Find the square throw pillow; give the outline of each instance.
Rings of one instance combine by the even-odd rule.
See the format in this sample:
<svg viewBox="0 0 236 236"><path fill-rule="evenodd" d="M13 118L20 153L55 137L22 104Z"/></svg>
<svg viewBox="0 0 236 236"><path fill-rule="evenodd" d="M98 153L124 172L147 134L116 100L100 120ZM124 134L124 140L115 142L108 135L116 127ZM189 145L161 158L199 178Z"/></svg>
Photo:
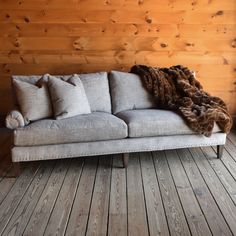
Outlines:
<svg viewBox="0 0 236 236"><path fill-rule="evenodd" d="M18 80L13 80L14 92L15 90L17 100L22 114L24 118L27 122L31 121L35 121L41 119L47 118L52 116L53 115L50 97L46 82L44 81L44 77L41 77L36 84L32 84L27 82L25 82Z"/></svg>
<svg viewBox="0 0 236 236"><path fill-rule="evenodd" d="M89 103L86 95L84 89L83 85L81 81L78 77L77 75L74 75L66 81L64 81L60 79L53 76L48 75L48 85L51 97L54 113L55 118L58 119L62 119L72 117L78 115L87 114L91 113L91 111Z"/></svg>

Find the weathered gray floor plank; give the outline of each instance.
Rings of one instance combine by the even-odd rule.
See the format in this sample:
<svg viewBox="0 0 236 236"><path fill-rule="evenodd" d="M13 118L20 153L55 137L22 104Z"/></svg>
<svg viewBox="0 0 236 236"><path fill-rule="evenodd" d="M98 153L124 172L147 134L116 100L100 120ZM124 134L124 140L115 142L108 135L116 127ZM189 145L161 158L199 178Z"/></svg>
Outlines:
<svg viewBox="0 0 236 236"><path fill-rule="evenodd" d="M109 204L110 186L111 178L111 168L112 160L111 156L103 156L99 158L99 163L94 189L90 212L88 221L88 225L86 235L106 235L107 231L108 216Z"/></svg>
<svg viewBox="0 0 236 236"><path fill-rule="evenodd" d="M5 198L14 184L16 180L16 178L3 178L1 182L0 180L0 205L1 203Z"/></svg>
<svg viewBox="0 0 236 236"><path fill-rule="evenodd" d="M131 154L130 157L129 163L127 171L127 180L128 212L128 235L139 236L144 236L149 235L149 233L146 213L144 196L143 191L141 173L139 159L139 154Z"/></svg>
<svg viewBox="0 0 236 236"><path fill-rule="evenodd" d="M1 204L0 207L0 234L2 233L5 228L11 217L15 211L19 203L27 190L27 189L34 178L35 174L36 174L39 167L39 165L35 163L32 163L34 164L28 166L28 167L21 175L16 181L14 185L11 189L7 196Z"/></svg>
<svg viewBox="0 0 236 236"><path fill-rule="evenodd" d="M184 168L192 187L194 193L197 198L203 212L213 235L232 235L232 234L228 226L217 205L206 184L193 159L188 149L179 149L177 152L180 158Z"/></svg>
<svg viewBox="0 0 236 236"><path fill-rule="evenodd" d="M236 130L232 130L227 136L227 137L234 145L235 147L236 145Z"/></svg>
<svg viewBox="0 0 236 236"><path fill-rule="evenodd" d="M170 233L172 235L177 235L181 236L186 235L191 235L188 226L182 207L179 198L172 178L164 152L154 152L153 155L156 171L160 185L161 194L163 199L165 210L167 217Z"/></svg>
<svg viewBox="0 0 236 236"><path fill-rule="evenodd" d="M232 200L223 186L218 177L205 157L203 153L200 148L191 148L190 151L202 175L216 202L224 217L230 228L234 235L235 233L236 235L236 207Z"/></svg>
<svg viewBox="0 0 236 236"><path fill-rule="evenodd" d="M21 201L18 207L12 217L5 230L4 231L3 235L7 236L10 235L23 235L24 230L27 225L33 211L41 195L48 180L52 170L55 163L53 162L48 162L48 161L44 163L43 162L37 173L35 177L24 196Z"/></svg>
<svg viewBox="0 0 236 236"><path fill-rule="evenodd" d="M110 193L109 219L108 231L108 235L126 236L128 228L127 227L127 202L126 193L127 195L126 188L126 169L124 168L120 168L121 165L122 167L122 160L121 155L117 155L113 157L113 158L111 186Z"/></svg>
<svg viewBox="0 0 236 236"><path fill-rule="evenodd" d="M52 213L49 220L44 234L47 235L64 235L69 217L73 203L73 202L79 181L81 172L82 170L83 163L83 159L79 158L77 159L73 159L70 164L70 166L67 173L58 197L56 202Z"/></svg>
<svg viewBox="0 0 236 236"><path fill-rule="evenodd" d="M130 235L211 235L236 235L236 132L231 132L228 137L223 156L220 160L216 158L216 147L182 149L174 151L138 153L130 155L130 162L127 169L121 167L122 163L121 155L94 157L86 157L82 166L83 159L45 161L25 163L25 167L21 175L16 178L7 178L13 175L10 160L10 155L5 150L1 149L1 144L6 143L8 133L2 139L0 134L0 149L3 155L0 159L0 198L0 235L6 236L11 235L75 235L119 235L123 236Z"/></svg>
<svg viewBox="0 0 236 236"><path fill-rule="evenodd" d="M89 214L90 208L90 204L91 202L94 185L95 177L96 175L98 158L96 157L90 157L85 159L85 161L82 173L77 191L72 209L68 224L67 226L66 235L85 235L87 222Z"/></svg>
<svg viewBox="0 0 236 236"><path fill-rule="evenodd" d="M231 198L235 204L236 206L236 182L235 180L224 165L220 159L216 158L214 158L215 153L211 147L205 147L201 149L208 160L213 170L214 170L221 181L223 185L227 191ZM235 162L235 166L236 168L236 164Z"/></svg>
<svg viewBox="0 0 236 236"><path fill-rule="evenodd" d="M225 145L225 149L231 156L234 160L236 163L236 147L235 143L232 143L231 140L228 139Z"/></svg>
<svg viewBox="0 0 236 236"><path fill-rule="evenodd" d="M48 220L53 209L55 203L62 184L68 168L69 162L69 160L62 160L58 161L50 177L39 200L27 226L23 234L29 236L33 235L35 236L39 235L43 235L44 232L48 222Z"/></svg>
<svg viewBox="0 0 236 236"><path fill-rule="evenodd" d="M224 148L223 155L221 159L222 162L225 166L229 172L233 177L236 181L236 163L232 157L226 149L227 148ZM216 154L216 147L211 147L214 151Z"/></svg>
<svg viewBox="0 0 236 236"><path fill-rule="evenodd" d="M148 152L140 154L141 168L143 181L144 191L147 208L148 221L150 234L151 236L158 235L169 235L167 220L166 218L159 187L154 167L152 160L152 153Z"/></svg>
<svg viewBox="0 0 236 236"><path fill-rule="evenodd" d="M172 174L173 179L181 201L182 206L184 210L186 218L188 222L190 230L192 235L203 235L207 236L207 235L211 236L211 232L206 221L204 216L192 189L182 165L175 150L168 150L170 151L166 151L167 160Z"/></svg>

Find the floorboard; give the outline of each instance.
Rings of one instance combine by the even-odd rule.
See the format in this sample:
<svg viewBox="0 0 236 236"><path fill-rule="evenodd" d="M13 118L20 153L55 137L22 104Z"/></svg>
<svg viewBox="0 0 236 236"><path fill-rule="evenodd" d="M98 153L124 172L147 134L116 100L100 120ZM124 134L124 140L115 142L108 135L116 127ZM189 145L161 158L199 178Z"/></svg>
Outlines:
<svg viewBox="0 0 236 236"><path fill-rule="evenodd" d="M83 159L78 158L80 159L73 159L71 162L64 181L57 199L56 203L52 212L49 220L44 234L47 235L64 235L72 206L75 195L79 181L82 170L83 163Z"/></svg>
<svg viewBox="0 0 236 236"><path fill-rule="evenodd" d="M108 234L109 236L115 235L126 236L128 232L127 221L128 221L127 216L127 195L126 186L127 188L126 181L126 169L120 167L123 165L121 155L117 155L113 157L113 159L111 184L110 195L109 215Z"/></svg>
<svg viewBox="0 0 236 236"><path fill-rule="evenodd" d="M144 236L149 235L149 232L146 211L145 200L143 190L142 180L139 160L139 156L138 153L130 155L129 166L127 170L127 190L128 212L128 235L139 236Z"/></svg>
<svg viewBox="0 0 236 236"><path fill-rule="evenodd" d="M188 149L181 149L177 151L185 171L194 193L203 212L213 235L232 235L232 234L228 226L217 205L201 174L190 153Z"/></svg>
<svg viewBox="0 0 236 236"><path fill-rule="evenodd" d="M87 157L85 161L79 184L76 195L74 201L66 231L66 235L72 235L76 236L79 235L85 235L87 223L88 218L90 209L91 202L94 186L95 179L97 170L98 158L96 157L92 157L94 158Z"/></svg>
<svg viewBox="0 0 236 236"><path fill-rule="evenodd" d="M203 235L207 236L207 235L211 236L211 232L204 216L201 209L195 196L192 188L189 182L183 167L181 163L175 150L168 150L170 151L165 151L166 153L167 159L177 191L180 198L181 204L185 213L186 218L192 235Z"/></svg>
<svg viewBox="0 0 236 236"><path fill-rule="evenodd" d="M24 232L23 231L23 235L27 236L36 235L34 236L43 235L55 203L62 184L64 180L67 170L68 170L69 160L63 161L65 160L61 160L57 162L55 167L52 173L36 206L28 223Z"/></svg>
<svg viewBox="0 0 236 236"><path fill-rule="evenodd" d="M112 158L108 156L103 156L99 158L99 163L94 189L89 218L88 222L86 235L106 235L107 229L108 217L109 203L111 176L111 170Z"/></svg>
<svg viewBox="0 0 236 236"><path fill-rule="evenodd" d="M220 159L227 169L234 179L235 181L236 179L236 168L235 163L236 163L232 157L226 149L227 148L224 148L223 155L221 159ZM212 147L212 148L216 154L216 147Z"/></svg>
<svg viewBox="0 0 236 236"><path fill-rule="evenodd" d="M24 229L25 229L39 199L42 193L51 173L53 168L54 162L50 162L46 161L46 162L42 164L40 168L28 189L21 201L18 207L14 213L5 230L4 231L3 235L7 236L10 235L23 235ZM10 179L12 178L7 178Z"/></svg>
<svg viewBox="0 0 236 236"><path fill-rule="evenodd" d="M236 182L235 180L227 169L224 165L221 160L214 158L215 154L211 147L203 147L202 150L204 154L207 158L212 168L215 172L223 185L227 191L235 205L236 203Z"/></svg>
<svg viewBox="0 0 236 236"><path fill-rule="evenodd" d="M11 189L5 198L2 202L0 206L0 233L1 235L3 231L7 225L19 204L24 195L31 183L38 170L39 166L40 165L35 164L28 166L28 168L21 175L16 181Z"/></svg>
<svg viewBox="0 0 236 236"><path fill-rule="evenodd" d="M216 159L216 147L194 148L130 154L128 169L122 168L122 155L111 155L50 161L26 162L20 177L12 177L13 175L9 152L10 133L4 132L0 139L0 235L7 236L12 235L16 236L27 235L31 236L52 235L81 236L85 235L114 236L122 236L191 235L200 235L204 236L211 235L236 235L236 132L231 132L228 136L222 159Z"/></svg>
<svg viewBox="0 0 236 236"><path fill-rule="evenodd" d="M175 187L174 183L164 152L155 152L154 155L154 160L156 171L160 185L160 188L167 217L169 228L171 235L190 235L190 233L186 218L185 217L184 212L182 208L178 194Z"/></svg>
<svg viewBox="0 0 236 236"><path fill-rule="evenodd" d="M152 154L147 152L145 153L141 153L140 155L141 167L143 182L145 199L146 201L148 220L150 235L169 235L168 225L161 196L161 195L158 182L156 176L155 170L152 159Z"/></svg>
<svg viewBox="0 0 236 236"><path fill-rule="evenodd" d="M196 163L200 171L212 194L229 226L231 230L235 233L236 231L236 207L232 200L225 189L216 173L214 171L209 163L206 159L203 153L200 148L191 148L190 151L191 152Z"/></svg>

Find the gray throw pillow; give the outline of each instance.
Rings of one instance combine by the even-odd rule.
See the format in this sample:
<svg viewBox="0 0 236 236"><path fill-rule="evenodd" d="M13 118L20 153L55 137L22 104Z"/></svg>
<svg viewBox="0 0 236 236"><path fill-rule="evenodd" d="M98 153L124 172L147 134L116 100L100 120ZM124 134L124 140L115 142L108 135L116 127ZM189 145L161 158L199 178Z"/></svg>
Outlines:
<svg viewBox="0 0 236 236"><path fill-rule="evenodd" d="M16 92L16 97L22 114L25 120L29 122L29 121L33 121L46 118L51 117L53 113L51 104L50 97L48 90L47 85L43 78L41 78L35 85L27 82L25 82L18 80L13 80L14 91Z"/></svg>
<svg viewBox="0 0 236 236"><path fill-rule="evenodd" d="M91 113L91 111L89 103L86 95L84 89L83 85L81 81L78 77L77 75L74 75L66 81L64 81L60 79L53 76L48 75L49 77L48 81L48 85L52 101L55 119L62 119L72 117L78 115Z"/></svg>

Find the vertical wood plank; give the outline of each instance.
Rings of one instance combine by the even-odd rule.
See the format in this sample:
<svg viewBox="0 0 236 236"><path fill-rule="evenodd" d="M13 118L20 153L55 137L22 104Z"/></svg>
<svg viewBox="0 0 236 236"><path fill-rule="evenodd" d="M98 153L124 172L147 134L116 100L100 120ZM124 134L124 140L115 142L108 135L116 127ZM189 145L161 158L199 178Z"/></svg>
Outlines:
<svg viewBox="0 0 236 236"><path fill-rule="evenodd" d="M145 199L147 207L148 222L150 233L151 236L160 235L169 235L168 225L167 222L161 196L159 187L152 159L152 153L150 152L146 152L144 153L140 153L141 169L142 173L142 177L144 189Z"/></svg>
<svg viewBox="0 0 236 236"><path fill-rule="evenodd" d="M99 164L95 183L93 196L88 222L87 230L86 235L106 235L107 231L108 216L109 202L110 189L111 173L111 167L112 161L111 156L101 156L103 157L99 157Z"/></svg>
<svg viewBox="0 0 236 236"><path fill-rule="evenodd" d="M23 235L24 229L25 229L33 211L41 195L48 180L52 170L55 163L53 162L47 161L43 163L42 163L39 170L24 196L13 215L6 228L2 234L6 236L11 235Z"/></svg>
<svg viewBox="0 0 236 236"><path fill-rule="evenodd" d="M221 159L222 163L224 164L228 171L233 177L236 181L236 161L234 161L232 157L229 153L227 149L225 148L224 154L223 155ZM211 147L214 151L216 154L216 149L215 147Z"/></svg>
<svg viewBox="0 0 236 236"><path fill-rule="evenodd" d="M160 183L160 188L165 210L167 217L168 224L171 236L172 235L190 235L190 232L188 226L178 195L172 178L164 152L153 152L153 155L155 167L159 183Z"/></svg>
<svg viewBox="0 0 236 236"><path fill-rule="evenodd" d="M236 147L235 143L233 143L228 139L225 145L225 148L226 150L231 156L234 160L236 163Z"/></svg>
<svg viewBox="0 0 236 236"><path fill-rule="evenodd" d="M201 148L205 156L208 160L213 170L215 171L221 182L227 191L236 206L236 182L235 180L224 165L221 160L217 159L214 157L215 153L211 147L203 147L205 148ZM235 162L235 166L236 168L236 164Z"/></svg>
<svg viewBox="0 0 236 236"><path fill-rule="evenodd" d="M126 188L126 169L124 168L120 168L122 165L122 159L120 155L115 155L117 156L113 156L112 175L111 181L110 198L109 212L109 216L108 235L125 236L127 235L127 200L126 193L127 195Z"/></svg>
<svg viewBox="0 0 236 236"><path fill-rule="evenodd" d="M221 211L225 218L225 219L234 235L236 232L236 207L226 191L223 186L213 169L211 167L209 163L205 158L203 153L202 153L201 149L197 148L193 148L189 149L205 181L213 196Z"/></svg>
<svg viewBox="0 0 236 236"><path fill-rule="evenodd" d="M28 188L37 172L39 167L38 164L34 163L32 165L28 166L28 167L21 175L16 181L14 185L11 189L8 195L1 204L0 207L0 234L2 233L10 219L18 205Z"/></svg>
<svg viewBox="0 0 236 236"><path fill-rule="evenodd" d="M213 235L232 235L232 233L229 228L224 218L208 188L195 163L192 158L190 153L188 149L178 149L177 152L180 158L193 190L197 198L208 223Z"/></svg>
<svg viewBox="0 0 236 236"><path fill-rule="evenodd" d="M142 236L149 235L149 232L147 220L145 204L143 188L142 183L141 173L139 159L139 154L130 154L129 167L128 165L127 172L127 188L128 210L128 235L130 236L134 235L135 236Z"/></svg>
<svg viewBox="0 0 236 236"><path fill-rule="evenodd" d="M91 201L94 187L94 183L96 175L97 169L98 158L96 157L86 157L82 173L77 191L73 205L73 206L66 230L66 235L69 236L85 235L86 231L86 227L89 214Z"/></svg>
<svg viewBox="0 0 236 236"><path fill-rule="evenodd" d="M7 177L3 178L0 181L0 205L3 200L4 200L8 193L10 191L16 180L16 178L5 178Z"/></svg>
<svg viewBox="0 0 236 236"><path fill-rule="evenodd" d="M23 233L23 235L27 235L29 236L33 235L37 236L39 235L43 235L44 232L48 222L48 220L52 211L59 192L65 176L69 165L69 160L58 160L55 167L40 198L32 215L28 224Z"/></svg>
<svg viewBox="0 0 236 236"><path fill-rule="evenodd" d="M182 205L182 206L185 212L186 218L188 222L192 235L211 235L211 231L210 230L203 214L189 182L182 165L177 154L175 150L168 150L170 151L165 151L166 153L166 157L176 186Z"/></svg>
<svg viewBox="0 0 236 236"><path fill-rule="evenodd" d="M83 159L79 158L77 159L73 159L70 164L70 166L67 173L61 189L54 208L47 225L46 229L44 233L46 235L64 235L67 225L73 203L73 202L79 181L82 169L83 163Z"/></svg>

